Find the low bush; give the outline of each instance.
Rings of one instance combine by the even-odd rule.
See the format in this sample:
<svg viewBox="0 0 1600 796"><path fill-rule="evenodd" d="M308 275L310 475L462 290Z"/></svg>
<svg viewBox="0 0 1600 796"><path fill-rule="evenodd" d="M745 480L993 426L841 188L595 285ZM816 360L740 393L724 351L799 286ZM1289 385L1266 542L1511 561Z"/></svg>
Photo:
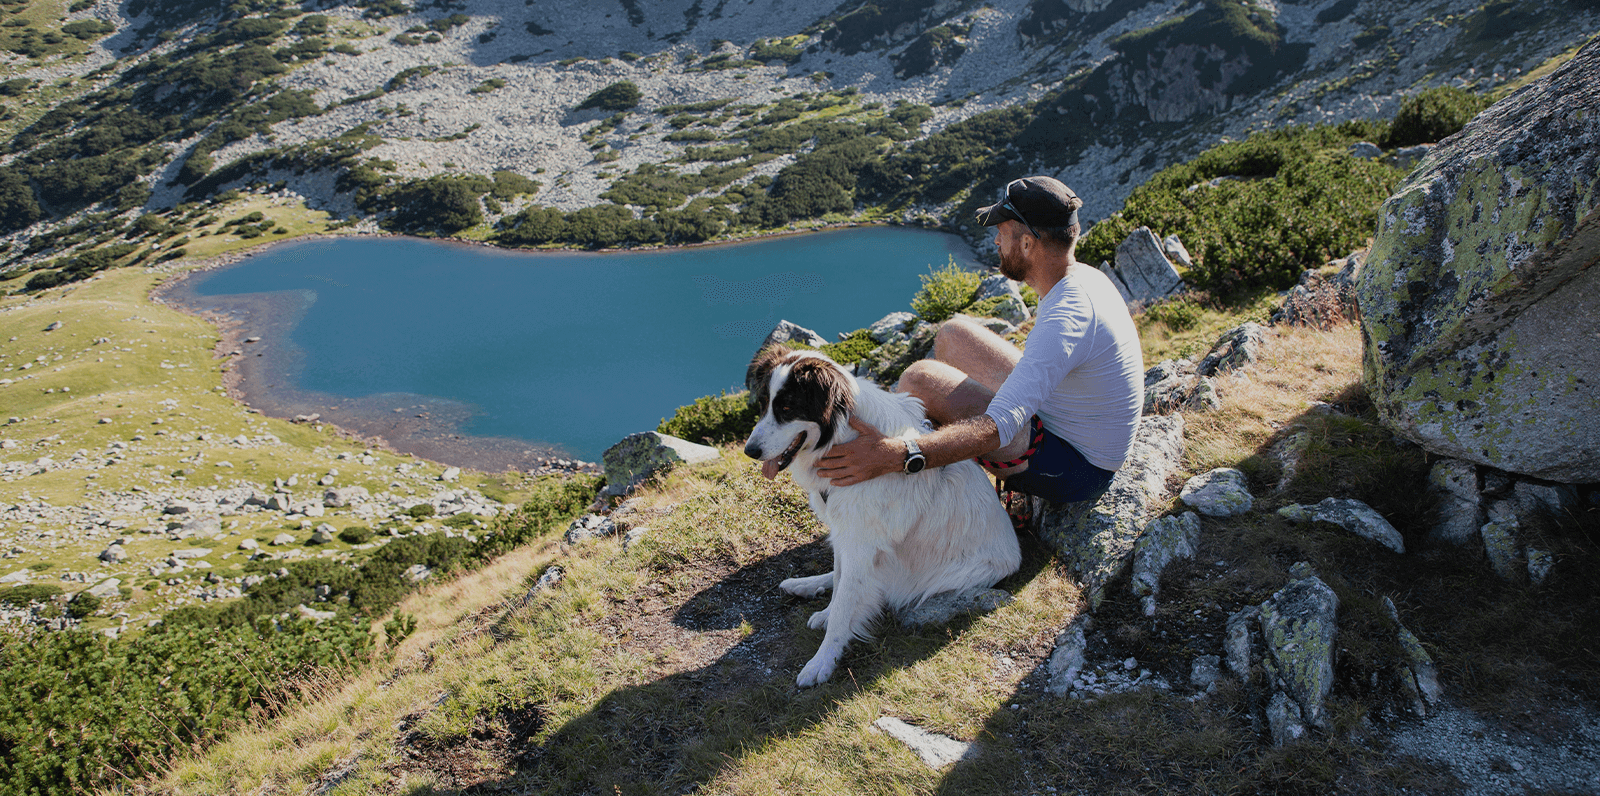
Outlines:
<svg viewBox="0 0 1600 796"><path fill-rule="evenodd" d="M1451 87L1437 87L1409 96L1401 103L1382 143L1386 147L1398 147L1437 142L1460 130L1470 120L1489 106L1489 98L1462 89Z"/></svg>
<svg viewBox="0 0 1600 796"><path fill-rule="evenodd" d="M574 109L578 111L597 108L614 111L627 110L636 107L643 94L633 82L624 80L614 83L591 94Z"/></svg>
<svg viewBox="0 0 1600 796"><path fill-rule="evenodd" d="M748 437L759 419L747 392L742 391L732 394L722 392L715 396L704 396L687 405L679 407L672 418L662 420L656 430L661 433L698 443L716 445L743 441Z"/></svg>
<svg viewBox="0 0 1600 796"><path fill-rule="evenodd" d="M371 528L364 526L350 526L340 530L337 536L340 540L352 545L365 543L371 539L373 534Z"/></svg>
<svg viewBox="0 0 1600 796"><path fill-rule="evenodd" d="M921 319L931 323L942 322L971 306L974 302L981 278L979 274L963 269L955 263L952 257L944 268L919 277L923 286L911 301L911 307Z"/></svg>
<svg viewBox="0 0 1600 796"><path fill-rule="evenodd" d="M420 503L409 508L404 511L406 515L419 519L434 516L436 512L436 507L428 503Z"/></svg>

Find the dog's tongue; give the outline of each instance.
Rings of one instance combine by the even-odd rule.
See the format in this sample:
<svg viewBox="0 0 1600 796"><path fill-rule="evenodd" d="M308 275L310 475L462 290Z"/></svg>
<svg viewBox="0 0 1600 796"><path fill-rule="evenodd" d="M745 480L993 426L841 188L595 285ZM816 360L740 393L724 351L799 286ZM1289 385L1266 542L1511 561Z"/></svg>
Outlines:
<svg viewBox="0 0 1600 796"><path fill-rule="evenodd" d="M780 466L781 456L762 462L762 476L772 481L780 471Z"/></svg>

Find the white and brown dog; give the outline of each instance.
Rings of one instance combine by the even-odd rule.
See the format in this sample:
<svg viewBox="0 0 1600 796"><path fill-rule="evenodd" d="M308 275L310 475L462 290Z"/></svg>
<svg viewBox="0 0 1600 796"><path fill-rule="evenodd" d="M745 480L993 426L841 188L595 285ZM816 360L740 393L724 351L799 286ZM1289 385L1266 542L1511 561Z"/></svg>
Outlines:
<svg viewBox="0 0 1600 796"><path fill-rule="evenodd" d="M980 466L969 460L912 474L894 473L850 486L837 487L815 473L815 463L833 444L857 437L848 420L854 415L891 437L912 438L922 435L925 415L921 401L909 395L887 392L867 380L854 377L823 354L774 346L762 350L749 366L746 380L762 415L744 448L747 455L763 462L763 474L770 478L789 467L796 483L809 491L811 508L829 529L835 570L827 574L784 580L779 586L785 593L810 598L832 589L834 593L828 607L812 615L808 626L827 629L821 647L796 678L802 688L827 681L850 639L868 637L867 626L884 607L902 609L941 592L991 586L1020 567L1018 538Z"/></svg>

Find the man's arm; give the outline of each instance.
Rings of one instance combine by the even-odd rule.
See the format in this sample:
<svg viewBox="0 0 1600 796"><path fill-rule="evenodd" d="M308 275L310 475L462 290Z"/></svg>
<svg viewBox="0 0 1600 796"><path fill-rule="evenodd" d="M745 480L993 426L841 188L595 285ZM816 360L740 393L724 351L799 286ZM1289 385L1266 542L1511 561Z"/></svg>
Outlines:
<svg viewBox="0 0 1600 796"><path fill-rule="evenodd" d="M834 445L818 464L816 473L829 479L833 486L847 486L866 481L888 473L902 471L907 450L903 439L885 437L876 428L852 416L850 426L860 434L854 441ZM992 418L984 414L950 424L917 439L929 466L943 466L992 451L999 447L998 431Z"/></svg>

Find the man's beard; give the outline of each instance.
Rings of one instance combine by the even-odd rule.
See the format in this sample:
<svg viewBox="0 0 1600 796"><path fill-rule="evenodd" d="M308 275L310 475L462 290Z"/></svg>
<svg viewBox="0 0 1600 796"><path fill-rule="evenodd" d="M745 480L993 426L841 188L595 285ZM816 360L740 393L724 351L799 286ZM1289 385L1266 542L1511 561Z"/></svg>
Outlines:
<svg viewBox="0 0 1600 796"><path fill-rule="evenodd" d="M1008 256L1003 249L998 252L1000 261L999 268L1001 274L1014 281L1022 281L1026 273L1024 262L1020 256Z"/></svg>

